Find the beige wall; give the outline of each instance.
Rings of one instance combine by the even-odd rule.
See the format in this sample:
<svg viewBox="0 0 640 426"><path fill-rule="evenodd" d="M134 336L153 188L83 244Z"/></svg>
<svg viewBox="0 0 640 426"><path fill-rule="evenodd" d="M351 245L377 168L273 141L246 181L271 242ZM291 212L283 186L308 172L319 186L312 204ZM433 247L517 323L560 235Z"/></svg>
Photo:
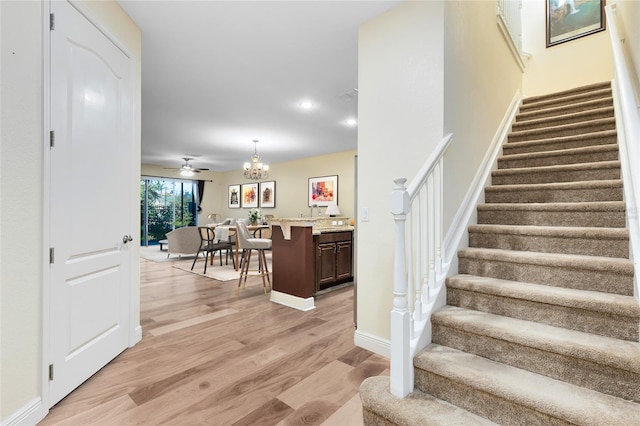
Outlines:
<svg viewBox="0 0 640 426"><path fill-rule="evenodd" d="M42 4L38 2L1 1L0 6L1 72L1 109L0 226L0 340L0 420L4 420L40 394L42 301L42 245L43 235L41 214L43 205L42 168L42 87Z"/></svg>
<svg viewBox="0 0 640 426"><path fill-rule="evenodd" d="M409 2L361 26L359 50L359 187L358 191L359 209L369 207L369 222L358 221L358 331L381 341L389 338L389 313L392 307L393 220L390 212L389 199L394 177L401 176L411 179L445 133L454 132L454 139L445 157L445 231L456 213L510 103L521 87L521 72L498 28L495 1L447 1L443 2Z"/></svg>
<svg viewBox="0 0 640 426"><path fill-rule="evenodd" d="M610 39L608 32L604 31L550 47L546 48L545 1L535 0L524 0L522 9L523 25L523 50L532 54L531 60L526 61L526 72L523 79L523 93L525 97L549 93L588 84L612 80L613 70Z"/></svg>
<svg viewBox="0 0 640 426"><path fill-rule="evenodd" d="M301 213L307 217L310 211L308 204L308 177L314 177L332 175L338 175L338 205L343 216L354 218L354 182L355 178L354 165L355 150L341 152L280 163L270 164L270 176L266 181L276 181L276 207L263 209L263 214L272 214L278 217L296 217ZM217 213L223 218L229 217L244 218L248 216L248 209L229 209L227 203L228 185L250 183L243 175L242 170L221 173L215 172L202 172L195 178L205 180L213 180L205 183L205 191L202 204L202 211L198 219L200 224L209 223L208 214ZM142 175L173 177L180 178L179 172L172 172L157 166L149 165L142 165ZM326 208L321 208L322 213Z"/></svg>
<svg viewBox="0 0 640 426"><path fill-rule="evenodd" d="M43 17L49 13L47 4L36 1L0 1L0 32L2 61L1 66L1 102L0 201L0 309L1 313L0 346L0 420L4 421L41 396L42 360L42 334L43 242L43 181L43 122ZM141 38L139 30L114 1L77 3L95 16L137 57L137 73L140 77ZM140 122L140 92L136 96L136 126L139 136ZM132 158L130 164L139 164L139 158Z"/></svg>
<svg viewBox="0 0 640 426"><path fill-rule="evenodd" d="M498 26L494 1L445 1L445 84L444 117L446 133L453 133L453 142L445 155L444 176L444 230L448 232L452 222L502 120L512 99L521 88L522 72L514 59Z"/></svg>
<svg viewBox="0 0 640 426"><path fill-rule="evenodd" d="M358 332L384 340L389 338L389 313L392 308L392 279L394 236L393 218L390 212L390 193L394 186L393 179L402 176L411 178L426 159L432 149L443 137L443 78L444 43L443 26L444 6L442 2L425 2L409 1L361 26L359 32L359 56L358 201L359 211L357 239L358 248L357 259L358 289L357 312ZM369 212L369 221L363 221L361 214L365 207Z"/></svg>

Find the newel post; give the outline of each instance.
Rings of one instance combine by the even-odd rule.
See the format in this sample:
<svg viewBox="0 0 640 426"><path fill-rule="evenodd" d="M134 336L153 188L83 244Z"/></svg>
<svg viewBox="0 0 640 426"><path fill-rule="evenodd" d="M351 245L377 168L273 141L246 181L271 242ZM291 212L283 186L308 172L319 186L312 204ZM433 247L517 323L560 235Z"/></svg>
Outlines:
<svg viewBox="0 0 640 426"><path fill-rule="evenodd" d="M402 398L409 394L413 389L413 367L410 354L410 314L407 303L407 285L405 239L405 226L406 218L410 208L410 198L405 185L407 178L398 178L394 180L395 186L391 195L391 212L394 216L395 226L394 287L393 309L391 313L391 319L390 342L391 346L390 357L390 392L395 396Z"/></svg>

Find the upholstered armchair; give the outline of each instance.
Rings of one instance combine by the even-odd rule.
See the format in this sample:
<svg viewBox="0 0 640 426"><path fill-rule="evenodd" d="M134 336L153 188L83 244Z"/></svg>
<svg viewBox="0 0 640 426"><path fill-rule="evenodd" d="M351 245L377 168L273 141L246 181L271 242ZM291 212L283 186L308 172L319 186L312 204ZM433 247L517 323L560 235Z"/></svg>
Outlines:
<svg viewBox="0 0 640 426"><path fill-rule="evenodd" d="M198 227L192 226L188 226L186 227L178 228L167 233L166 235L168 243L168 256L172 254L185 255L196 255L199 251L201 240Z"/></svg>

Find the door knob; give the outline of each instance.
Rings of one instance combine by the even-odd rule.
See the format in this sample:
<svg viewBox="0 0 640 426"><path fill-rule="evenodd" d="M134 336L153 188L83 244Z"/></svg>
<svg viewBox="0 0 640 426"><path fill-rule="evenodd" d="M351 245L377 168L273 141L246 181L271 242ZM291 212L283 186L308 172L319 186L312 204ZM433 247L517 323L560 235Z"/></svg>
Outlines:
<svg viewBox="0 0 640 426"><path fill-rule="evenodd" d="M123 243L126 244L131 241L133 241L133 237L132 239L131 235L124 235L122 239Z"/></svg>

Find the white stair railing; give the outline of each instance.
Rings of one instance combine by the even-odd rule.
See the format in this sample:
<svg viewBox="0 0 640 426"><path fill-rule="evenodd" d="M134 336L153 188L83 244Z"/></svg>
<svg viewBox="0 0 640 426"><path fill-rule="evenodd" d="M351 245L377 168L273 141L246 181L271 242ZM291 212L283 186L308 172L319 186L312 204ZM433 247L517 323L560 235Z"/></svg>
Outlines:
<svg viewBox="0 0 640 426"><path fill-rule="evenodd" d="M630 230L631 250L635 265L635 297L640 300L640 239L640 220L638 211L640 199L640 169L637 163L640 156L640 105L636 102L636 98L630 72L631 67L627 63L624 50L625 35L621 33L623 28L619 27L616 17L616 9L617 5L614 3L605 7L609 34L612 44L615 78L613 82L614 98L616 102L616 117L623 175L628 224Z"/></svg>
<svg viewBox="0 0 640 426"><path fill-rule="evenodd" d="M412 358L418 348L417 341L428 325L431 314L435 307L435 301L444 281L444 275L442 270L443 244L443 219L442 215L443 193L443 156L452 139L452 134L448 134L441 140L408 187L405 187L406 178L398 178L394 180L396 186L391 195L391 210L395 222L394 293L390 335L391 345L390 359L391 393L398 397L404 397L413 390L413 367Z"/></svg>
<svg viewBox="0 0 640 426"><path fill-rule="evenodd" d="M522 54L522 20L521 16L522 0L498 0L498 14L510 35L515 46L520 54Z"/></svg>

